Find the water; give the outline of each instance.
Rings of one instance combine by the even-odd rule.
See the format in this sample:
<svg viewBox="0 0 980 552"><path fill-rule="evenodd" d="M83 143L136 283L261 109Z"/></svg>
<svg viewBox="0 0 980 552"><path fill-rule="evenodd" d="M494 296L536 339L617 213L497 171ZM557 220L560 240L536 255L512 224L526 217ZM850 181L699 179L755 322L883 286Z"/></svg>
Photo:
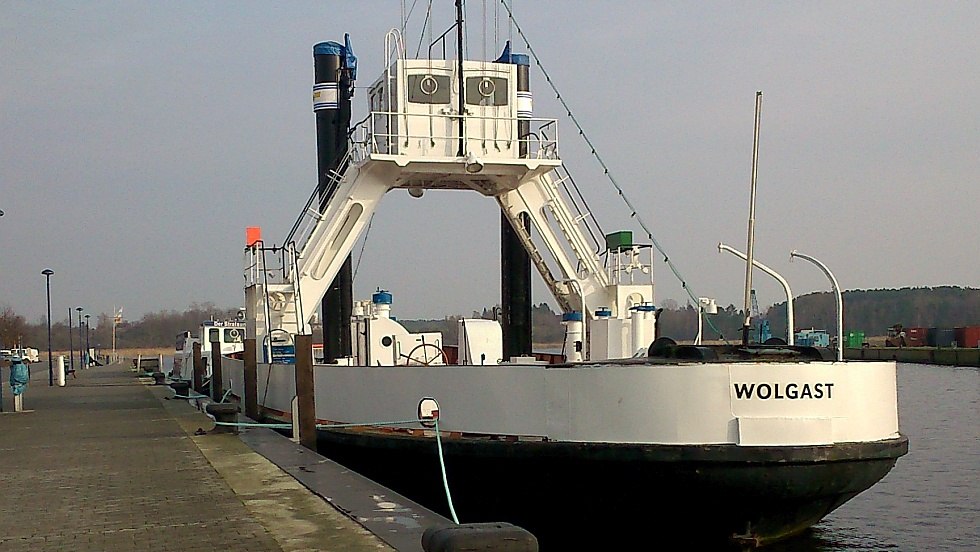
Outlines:
<svg viewBox="0 0 980 552"><path fill-rule="evenodd" d="M783 552L877 551L980 551L980 388L980 372L977 368L898 364L900 430L910 438L910 450L883 480L845 504L800 538L765 549Z"/></svg>

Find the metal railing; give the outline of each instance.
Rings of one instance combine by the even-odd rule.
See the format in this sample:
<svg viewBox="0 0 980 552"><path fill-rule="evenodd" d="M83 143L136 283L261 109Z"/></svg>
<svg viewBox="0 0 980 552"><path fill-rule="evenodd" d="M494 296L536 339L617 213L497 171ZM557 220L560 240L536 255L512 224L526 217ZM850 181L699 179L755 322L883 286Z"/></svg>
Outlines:
<svg viewBox="0 0 980 552"><path fill-rule="evenodd" d="M357 152L358 156L370 154L404 155L442 157L458 157L460 140L459 119L464 119L463 130L464 154L471 152L487 159L505 158L558 160L558 120L542 118L519 119L512 117L502 117L445 113L416 113L373 111L367 118L356 126L352 134L353 150L364 149ZM524 135L518 136L518 122L529 122L532 130ZM520 155L521 146L526 146L526 154Z"/></svg>

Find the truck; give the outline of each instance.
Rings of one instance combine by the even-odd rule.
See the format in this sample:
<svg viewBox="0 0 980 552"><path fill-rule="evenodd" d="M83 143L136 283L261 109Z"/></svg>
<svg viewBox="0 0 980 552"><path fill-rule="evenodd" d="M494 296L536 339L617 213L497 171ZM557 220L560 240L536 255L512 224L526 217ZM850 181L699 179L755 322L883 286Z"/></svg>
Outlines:
<svg viewBox="0 0 980 552"><path fill-rule="evenodd" d="M11 350L11 356L18 356L22 358L25 364L28 363L35 363L39 361L39 351L34 348L27 347L23 348L16 348Z"/></svg>

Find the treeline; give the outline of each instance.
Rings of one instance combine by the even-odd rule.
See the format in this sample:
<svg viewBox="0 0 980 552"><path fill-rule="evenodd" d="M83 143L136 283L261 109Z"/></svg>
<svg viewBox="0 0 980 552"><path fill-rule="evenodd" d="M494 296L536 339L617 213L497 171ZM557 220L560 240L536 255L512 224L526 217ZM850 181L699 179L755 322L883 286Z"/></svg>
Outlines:
<svg viewBox="0 0 980 552"><path fill-rule="evenodd" d="M222 320L235 318L238 308L220 308L211 303L193 303L185 311L167 310L147 314L137 321L122 320L116 327L116 348L161 347L174 346L177 333L185 331L195 331L203 321L211 319ZM35 323L29 323L9 307L2 307L0 311L0 344L7 348L19 343L42 350L47 348L47 321L43 317ZM76 349L86 338L85 318L80 332L76 312L72 312L71 333L69 338L68 311L62 319L52 317L51 336L53 350L68 350L70 345ZM102 313L90 316L87 340L92 348L111 349L113 319L111 314Z"/></svg>
<svg viewBox="0 0 980 552"><path fill-rule="evenodd" d="M888 327L898 323L908 327L951 327L980 325L980 289L946 286L933 288L912 288L847 291L843 293L845 331L863 331L867 336L884 335ZM117 348L173 346L176 334L187 330L195 331L203 321L233 319L237 314L238 308L220 308L211 303L194 303L184 311L166 310L147 314L137 321L124 321L116 327ZM20 343L40 349L47 348L47 329L45 319L30 323L8 307L0 306L0 343L5 349ZM834 297L829 291L798 296L794 302L796 327L824 329L833 332L836 322ZM697 309L692 305L681 306L667 299L660 321L660 334L679 340L692 340L697 332ZM714 315L705 315L703 339L708 340L726 339L739 340L744 316L741 309L729 304ZM532 334L535 343L559 344L565 337L559 314L543 302L532 307ZM446 344L456 344L459 314L432 320L399 320L410 332L441 331ZM109 313L90 316L89 342L92 347L111 348L112 317ZM773 337L785 338L786 304L782 302L770 307L766 313ZM52 347L57 350L67 350L69 346L68 312L63 318L52 320ZM485 308L471 313L470 317L492 319L497 317L496 309ZM71 345L78 346L79 336L77 313L73 312ZM320 341L320 331L314 331L314 341ZM86 339L83 326L81 340Z"/></svg>
<svg viewBox="0 0 980 552"><path fill-rule="evenodd" d="M912 288L846 291L842 293L844 331L863 331L867 335L885 335L888 328L896 324L901 324L906 327L930 327L949 328L976 325L980 325L980 289L951 286L928 288L924 287ZM836 327L835 299L831 292L820 292L801 296L794 299L795 323L797 328L814 328L832 330ZM786 304L782 301L769 309L768 316L775 336L777 327L784 333L786 322Z"/></svg>

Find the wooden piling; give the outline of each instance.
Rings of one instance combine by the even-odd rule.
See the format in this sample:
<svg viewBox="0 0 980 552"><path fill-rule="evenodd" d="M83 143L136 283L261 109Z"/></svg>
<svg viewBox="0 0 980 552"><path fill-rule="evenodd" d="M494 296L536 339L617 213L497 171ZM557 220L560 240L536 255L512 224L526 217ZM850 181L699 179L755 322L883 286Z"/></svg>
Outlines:
<svg viewBox="0 0 980 552"><path fill-rule="evenodd" d="M193 360L193 384L192 389L198 393L205 393L204 384L205 370L202 355L202 344L199 342L195 342L192 348Z"/></svg>
<svg viewBox="0 0 980 552"><path fill-rule="evenodd" d="M298 405L299 429L299 440L302 445L312 450L316 451L316 427L312 343L312 335L296 335L294 340L295 348L295 375L296 393Z"/></svg>
<svg viewBox="0 0 980 552"><path fill-rule="evenodd" d="M248 417L254 420L259 420L258 398L257 387L257 370L256 339L252 338L244 339L244 390L245 412Z"/></svg>
<svg viewBox="0 0 980 552"><path fill-rule="evenodd" d="M223 396L223 381L221 367L221 345L220 340L211 341L211 363L212 367L211 386L211 396L213 401L220 402Z"/></svg>

